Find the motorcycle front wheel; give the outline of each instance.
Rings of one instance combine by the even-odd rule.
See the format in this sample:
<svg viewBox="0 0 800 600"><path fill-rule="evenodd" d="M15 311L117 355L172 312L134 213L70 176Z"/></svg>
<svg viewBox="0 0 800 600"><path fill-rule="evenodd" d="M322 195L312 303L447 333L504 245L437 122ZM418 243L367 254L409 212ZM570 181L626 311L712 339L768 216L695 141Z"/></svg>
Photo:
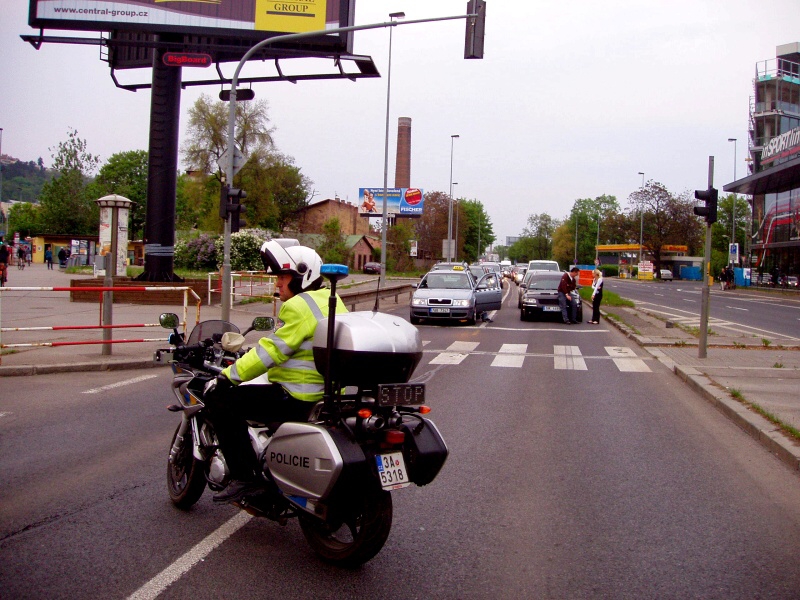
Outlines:
<svg viewBox="0 0 800 600"><path fill-rule="evenodd" d="M392 501L390 492L381 490L370 494L365 494L358 503L348 509L343 518L334 523L324 522L310 515L299 514L299 522L305 538L314 551L326 562L342 567L356 567L370 560L380 551L388 537L392 522Z"/></svg>
<svg viewBox="0 0 800 600"><path fill-rule="evenodd" d="M191 427L184 435L179 444L173 460L168 462L167 469L167 487L170 498L174 505L182 509L187 509L197 502L202 495L206 486L206 482L202 463L193 457L193 440ZM173 436L170 448L172 450L180 429L180 424Z"/></svg>

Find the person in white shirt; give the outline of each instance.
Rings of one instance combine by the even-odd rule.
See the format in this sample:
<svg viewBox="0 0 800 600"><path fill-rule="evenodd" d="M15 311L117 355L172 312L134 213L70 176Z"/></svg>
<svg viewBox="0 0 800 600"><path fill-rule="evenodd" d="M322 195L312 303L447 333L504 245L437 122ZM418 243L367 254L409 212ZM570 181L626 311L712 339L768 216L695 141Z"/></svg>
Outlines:
<svg viewBox="0 0 800 600"><path fill-rule="evenodd" d="M598 269L593 270L592 297L592 307L593 311L592 318L588 323L595 324L599 324L600 312L600 305L602 300L603 280L603 273Z"/></svg>

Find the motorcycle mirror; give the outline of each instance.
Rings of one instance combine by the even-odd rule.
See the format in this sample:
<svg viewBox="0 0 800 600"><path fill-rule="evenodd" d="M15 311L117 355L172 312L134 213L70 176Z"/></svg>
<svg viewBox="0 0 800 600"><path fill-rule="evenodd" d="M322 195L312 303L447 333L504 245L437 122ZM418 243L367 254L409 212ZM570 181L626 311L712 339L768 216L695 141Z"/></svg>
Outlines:
<svg viewBox="0 0 800 600"><path fill-rule="evenodd" d="M268 331L274 329L275 325L275 320L271 317L256 317L253 321L251 327L252 330L263 331Z"/></svg>
<svg viewBox="0 0 800 600"><path fill-rule="evenodd" d="M171 313L162 313L159 318L159 322L162 328L169 329L176 329L180 323L180 320L177 314Z"/></svg>

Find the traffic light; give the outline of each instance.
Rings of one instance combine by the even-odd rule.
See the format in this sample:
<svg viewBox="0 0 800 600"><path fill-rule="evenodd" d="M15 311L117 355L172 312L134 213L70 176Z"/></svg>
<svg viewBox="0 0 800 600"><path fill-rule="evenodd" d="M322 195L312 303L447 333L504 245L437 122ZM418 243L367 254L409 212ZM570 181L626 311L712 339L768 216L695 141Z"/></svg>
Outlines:
<svg viewBox="0 0 800 600"><path fill-rule="evenodd" d="M467 6L467 14L477 14L477 16L467 18L466 23L466 33L464 59L482 59L484 50L484 39L486 12L486 4L485 0L469 0Z"/></svg>
<svg viewBox="0 0 800 600"><path fill-rule="evenodd" d="M238 232L242 224L241 219L241 213L245 206L240 202L248 196L244 190L236 188L231 188L227 185L223 185L221 189L219 213L221 219L227 219L229 214L231 219L231 232Z"/></svg>
<svg viewBox="0 0 800 600"><path fill-rule="evenodd" d="M693 210L696 215L704 217L705 221L710 225L717 221L718 190L712 187L711 187L706 190L695 190L695 198L704 201L705 207L695 206Z"/></svg>

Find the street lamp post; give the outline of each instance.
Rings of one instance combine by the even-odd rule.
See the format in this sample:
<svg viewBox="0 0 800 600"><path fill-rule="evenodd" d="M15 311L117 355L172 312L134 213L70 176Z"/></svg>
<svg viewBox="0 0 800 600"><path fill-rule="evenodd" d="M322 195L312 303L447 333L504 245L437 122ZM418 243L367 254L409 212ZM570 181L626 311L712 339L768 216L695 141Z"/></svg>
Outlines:
<svg viewBox="0 0 800 600"><path fill-rule="evenodd" d="M385 137L384 180L384 186L382 206L381 258L379 282L378 289L384 288L386 275L386 260L388 217L387 199L388 193L389 128L390 110L391 72L392 42L392 37L393 27L389 27L389 44L387 74L387 95L386 104ZM389 15L391 23L394 19L401 19L405 17L405 12L396 12Z"/></svg>
<svg viewBox="0 0 800 600"><path fill-rule="evenodd" d="M450 179L449 177L450 185L449 195L448 218L448 234L446 259L448 263L452 260L451 247L451 240L453 239L452 232L452 224L453 202L452 194L453 192L453 156L454 140L460 137L457 133L451 136L450 172Z"/></svg>
<svg viewBox="0 0 800 600"><path fill-rule="evenodd" d="M639 256L639 263L643 262L642 261L643 241L643 209L640 202L640 233ZM645 172L638 172L638 174L642 176L642 194L644 191L644 182Z"/></svg>
<svg viewBox="0 0 800 600"><path fill-rule="evenodd" d="M732 211L732 229L731 244L736 244L736 226L735 222L736 202L737 198L735 193L733 194ZM736 162L737 138L728 138L728 142L734 142L734 181L736 181Z"/></svg>
<svg viewBox="0 0 800 600"><path fill-rule="evenodd" d="M454 260L457 261L458 259L458 241L460 206L459 200L455 198L455 204L454 208L456 215L456 222L454 234ZM453 187L459 184L456 182L452 182Z"/></svg>

